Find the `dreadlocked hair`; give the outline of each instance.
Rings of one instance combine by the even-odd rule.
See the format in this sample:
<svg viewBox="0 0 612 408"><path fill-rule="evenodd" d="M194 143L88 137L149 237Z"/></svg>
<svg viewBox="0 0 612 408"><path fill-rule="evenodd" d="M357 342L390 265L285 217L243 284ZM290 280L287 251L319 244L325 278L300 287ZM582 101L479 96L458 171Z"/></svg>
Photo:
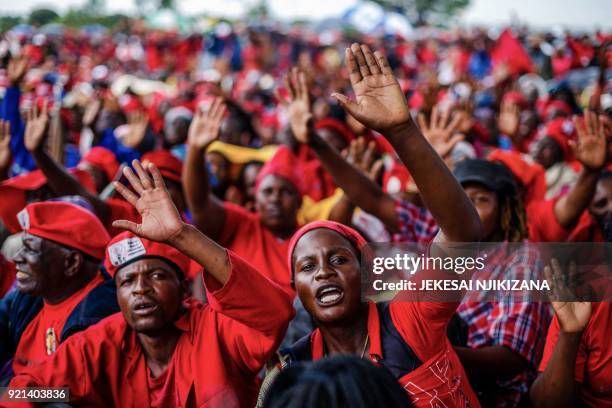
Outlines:
<svg viewBox="0 0 612 408"><path fill-rule="evenodd" d="M504 235L504 239L509 242L521 242L527 238L528 234L526 212L521 198L516 190L512 191L508 191L500 195L501 211L500 224Z"/></svg>

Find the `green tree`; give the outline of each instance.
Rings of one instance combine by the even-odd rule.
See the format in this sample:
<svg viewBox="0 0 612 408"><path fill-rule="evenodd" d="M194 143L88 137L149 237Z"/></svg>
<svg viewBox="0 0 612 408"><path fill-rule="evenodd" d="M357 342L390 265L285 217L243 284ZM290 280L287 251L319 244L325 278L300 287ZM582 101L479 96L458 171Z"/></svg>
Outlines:
<svg viewBox="0 0 612 408"><path fill-rule="evenodd" d="M384 8L402 13L412 17L412 19L416 24L420 25L439 21L443 21L449 17L451 17L470 4L470 0L372 0L379 4Z"/></svg>
<svg viewBox="0 0 612 408"><path fill-rule="evenodd" d="M41 26L52 22L59 19L59 15L53 10L45 8L41 8L35 9L30 13L28 20L29 23L36 26Z"/></svg>
<svg viewBox="0 0 612 408"><path fill-rule="evenodd" d="M20 17L12 16L0 16L0 33L3 33L7 31L14 26L20 23L21 22L21 18Z"/></svg>

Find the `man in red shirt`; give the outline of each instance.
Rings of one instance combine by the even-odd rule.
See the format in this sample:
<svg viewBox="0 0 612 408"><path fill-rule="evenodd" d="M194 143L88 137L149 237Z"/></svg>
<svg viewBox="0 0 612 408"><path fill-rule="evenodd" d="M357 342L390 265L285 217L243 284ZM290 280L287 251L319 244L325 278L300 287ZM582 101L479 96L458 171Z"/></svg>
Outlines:
<svg viewBox="0 0 612 408"><path fill-rule="evenodd" d="M255 199L256 214L254 214L239 206L217 200L210 188L204 154L207 148L219 136L219 130L225 109L220 98L217 98L206 113L200 112L196 114L190 128L188 140L188 151L183 173L183 186L194 225L217 242L238 254L267 276L283 287L285 291L293 297L294 293L290 285L290 277L285 262L289 239L295 231L297 224L296 215L301 203L301 181L291 161L292 154L286 148L280 148L272 159L261 170L257 179Z"/></svg>
<svg viewBox="0 0 612 408"><path fill-rule="evenodd" d="M136 160L133 164L138 176L129 169L124 171L135 193L117 182L116 188L142 215L141 225L126 220L116 221L113 226L131 231L115 237L107 249L106 266L115 279L118 300L122 313L114 315L62 345L54 356L37 367L32 367L13 379L9 387L42 386L69 386L72 404L91 406L175 406L192 407L211 406L238 407L255 405L258 386L257 373L277 347L292 316L291 304L281 289L233 253L218 245L195 228L183 222L165 187L159 170L150 162L146 172ZM206 267L207 305L187 299L185 273L191 261L189 257Z"/></svg>
<svg viewBox="0 0 612 408"><path fill-rule="evenodd" d="M605 407L612 407L612 354L609 336L612 329L612 309L609 302L579 302L553 301L552 304L556 315L550 326L540 367L540 374L531 389L531 401L535 407L568 407L572 406ZM557 285L562 284L564 280L559 264L553 259L552 265L544 270L548 280L553 282Z"/></svg>
<svg viewBox="0 0 612 408"><path fill-rule="evenodd" d="M4 298L0 305L0 366L12 358L12 371L16 374L54 354L59 344L73 334L86 328L118 310L114 288L100 271L100 261L104 256L104 249L110 238L100 222L93 213L72 203L57 201L30 204L17 215L23 231L21 248L14 258L16 266L16 288ZM3 377L12 375L6 367Z"/></svg>

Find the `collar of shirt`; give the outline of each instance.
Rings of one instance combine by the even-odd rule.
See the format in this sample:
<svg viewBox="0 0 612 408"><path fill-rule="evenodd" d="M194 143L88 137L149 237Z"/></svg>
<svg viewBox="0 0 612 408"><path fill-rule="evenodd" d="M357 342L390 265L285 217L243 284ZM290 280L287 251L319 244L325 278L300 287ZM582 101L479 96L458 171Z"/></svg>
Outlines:
<svg viewBox="0 0 612 408"><path fill-rule="evenodd" d="M368 322L367 327L370 347L369 352L369 356L372 361L377 361L381 360L383 356L381 343L380 330L380 324L378 310L374 302L368 302ZM324 357L324 349L323 336L318 328L313 331L310 339L311 343L311 348L312 360L315 361Z"/></svg>

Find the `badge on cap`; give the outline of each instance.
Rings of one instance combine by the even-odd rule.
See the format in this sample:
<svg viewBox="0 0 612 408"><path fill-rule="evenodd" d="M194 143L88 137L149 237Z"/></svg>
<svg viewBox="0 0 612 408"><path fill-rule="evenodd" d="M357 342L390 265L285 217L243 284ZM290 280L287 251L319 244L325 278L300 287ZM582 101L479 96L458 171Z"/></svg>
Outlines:
<svg viewBox="0 0 612 408"><path fill-rule="evenodd" d="M108 252L111 264L116 267L122 265L135 258L146 255L146 250L140 238L136 237L129 237L118 242L108 247Z"/></svg>
<svg viewBox="0 0 612 408"><path fill-rule="evenodd" d="M18 220L20 225L23 230L28 230L30 227L30 219L28 211L24 208L24 209L20 211L17 215Z"/></svg>

